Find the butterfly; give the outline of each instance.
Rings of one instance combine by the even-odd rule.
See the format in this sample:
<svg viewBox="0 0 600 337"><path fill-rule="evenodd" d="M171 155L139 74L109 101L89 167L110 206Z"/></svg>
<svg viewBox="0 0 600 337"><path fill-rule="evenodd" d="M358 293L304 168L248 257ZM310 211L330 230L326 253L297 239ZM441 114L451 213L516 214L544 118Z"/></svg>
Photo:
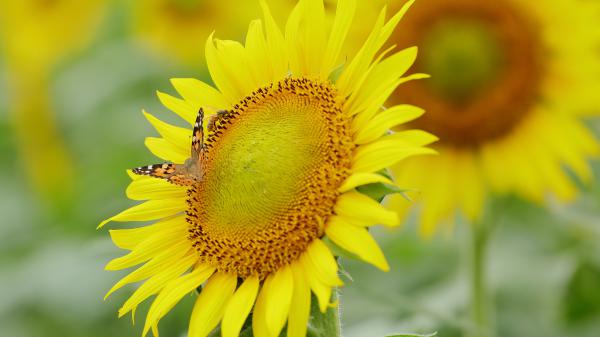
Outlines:
<svg viewBox="0 0 600 337"><path fill-rule="evenodd" d="M192 133L191 152L190 157L182 164L166 163L143 166L132 169L133 174L150 176L156 178L164 179L173 184L183 186L190 186L202 180L202 162L205 152L203 123L204 115L204 110L200 108L194 124ZM208 122L208 129L210 130L214 127L216 119L223 115L226 111L218 111L217 114L210 116Z"/></svg>

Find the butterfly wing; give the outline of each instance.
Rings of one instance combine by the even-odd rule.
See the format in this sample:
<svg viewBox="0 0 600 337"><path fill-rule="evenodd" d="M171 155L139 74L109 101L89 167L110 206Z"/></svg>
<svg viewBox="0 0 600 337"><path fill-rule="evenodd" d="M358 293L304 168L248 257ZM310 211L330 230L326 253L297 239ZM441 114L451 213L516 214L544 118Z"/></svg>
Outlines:
<svg viewBox="0 0 600 337"><path fill-rule="evenodd" d="M191 150L191 156L183 165L170 163L156 164L139 167L132 169L133 173L139 175L144 175L166 180L173 184L183 186L189 186L201 179L200 164L201 156L203 147L204 133L203 126L204 110L200 108L193 128Z"/></svg>
<svg viewBox="0 0 600 337"><path fill-rule="evenodd" d="M156 164L139 167L132 169L133 173L139 175L144 175L166 180L173 184L183 186L190 186L196 180L188 174L187 171L183 165L174 164L170 163L164 163L162 164Z"/></svg>
<svg viewBox="0 0 600 337"><path fill-rule="evenodd" d="M197 162L199 160L201 152L203 147L204 133L203 124L204 112L202 108L200 108L196 119L194 124L192 136L191 154L191 158L193 162Z"/></svg>

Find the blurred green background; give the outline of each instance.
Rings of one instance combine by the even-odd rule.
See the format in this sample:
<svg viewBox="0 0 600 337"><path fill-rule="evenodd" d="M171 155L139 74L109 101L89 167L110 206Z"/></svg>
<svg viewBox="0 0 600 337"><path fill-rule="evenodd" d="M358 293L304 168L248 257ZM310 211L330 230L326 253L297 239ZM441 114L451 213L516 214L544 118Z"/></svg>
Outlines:
<svg viewBox="0 0 600 337"><path fill-rule="evenodd" d="M0 257L0 337L139 336L147 304L138 310L137 324L133 327L129 316L117 320L117 309L134 288L130 286L102 302L103 294L125 273L103 272L103 265L122 253L111 243L105 230L95 231L98 222L135 203L126 199L123 191L129 180L124 169L156 161L143 146L144 138L155 134L141 114L142 107L167 120L169 115L154 96L155 89L172 93L168 79L174 77L194 77L209 80L200 57L183 52L171 53L149 42L133 25L135 6L126 1L104 2L91 10L98 15L98 23L79 32L82 36L72 49L59 45L65 52L53 62L40 62L39 66L20 66L13 58L15 31L4 25L0 40ZM494 206L503 210L500 218L494 219L496 226L486 269L495 304L496 326L500 337L600 336L600 186L596 181L593 186L583 187L582 197L569 206L554 204L548 209L542 209L515 198L494 199ZM377 234L392 267L388 274L352 260L341 262L354 280L344 288L341 300L344 337L384 336L401 332L438 332L441 337L458 337L467 322L468 285L466 274L466 227L459 224L453 233L444 233L427 241L418 236L414 219L410 220L398 231L377 230ZM193 298L189 296L160 323L163 336L185 336ZM185 46L202 53L205 36L198 36ZM29 41L35 45L29 52L44 60L46 46ZM61 160L45 160L52 146L58 146ZM39 27L44 34L61 34L61 28ZM256 9L245 13L244 23L260 14ZM220 36L236 39L244 38L241 31ZM600 163L593 164L596 177L600 176ZM600 122L591 126L600 136ZM60 138L53 141L43 138L53 134Z"/></svg>

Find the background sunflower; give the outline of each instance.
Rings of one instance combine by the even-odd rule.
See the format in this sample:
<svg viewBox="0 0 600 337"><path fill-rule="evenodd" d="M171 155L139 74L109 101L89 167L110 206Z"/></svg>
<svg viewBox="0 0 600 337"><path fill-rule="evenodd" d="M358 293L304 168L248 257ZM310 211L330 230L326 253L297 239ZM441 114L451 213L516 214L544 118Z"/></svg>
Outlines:
<svg viewBox="0 0 600 337"><path fill-rule="evenodd" d="M175 61L165 62L165 55L141 46L132 31L133 21L131 10L118 1L109 1L104 19L95 32L87 31L86 43L65 56L48 76L49 96L56 123L73 161L73 173L69 174L77 198L69 202L47 203L54 197L37 194L34 182L26 172L34 166L41 170L48 167L48 162L26 163L11 115L14 98L8 74L14 71L6 53L6 44L21 37L18 32L8 34L4 27L0 31L0 155L0 211L2 215L0 222L0 323L2 337L22 337L139 336L139 326L132 327L129 319L115 319L118 308L130 291L114 294L109 302L99 300L119 277L103 271L104 264L118 255L107 238L94 230L98 220L134 204L113 196L115 191L121 189L130 181L121 168L153 161L153 155L140 150L140 142L153 131L138 110L143 107L170 121L175 122L152 93L155 88L176 95L164 79L174 77L196 77L207 79L203 73ZM600 327L600 262L598 221L600 214L600 187L593 180L570 206L553 205L550 209L536 206L510 196L497 201L503 212L490 253L489 280L495 292L498 336L564 337L573 335L595 337ZM416 219L410 218L401 232L383 236L379 230L374 231L393 269L388 273L374 272L373 268L345 260L345 267L356 282L346 282L343 304L345 337L384 336L404 331L438 332L440 336L462 336L466 306L466 284L459 259L464 253L461 228L453 240L437 237L425 242L417 234ZM593 35L595 26L582 19L595 12L579 16L560 8L547 20L557 23L553 34L565 53L581 42L582 35L557 28L559 22L567 21ZM185 333L193 300L188 297L160 322L164 336L179 336ZM587 65L590 73L600 65L600 59L592 53L577 51L572 62ZM585 68L572 66L570 75L592 80ZM585 124L596 135L600 134L600 123L593 117ZM586 102L576 97L586 92L571 92L568 104L579 105ZM599 163L591 162L592 176L600 175ZM28 115L31 124L40 122L36 111ZM596 102L590 112L598 111L600 107ZM223 38L239 38L232 33ZM149 308L141 306L140 314Z"/></svg>

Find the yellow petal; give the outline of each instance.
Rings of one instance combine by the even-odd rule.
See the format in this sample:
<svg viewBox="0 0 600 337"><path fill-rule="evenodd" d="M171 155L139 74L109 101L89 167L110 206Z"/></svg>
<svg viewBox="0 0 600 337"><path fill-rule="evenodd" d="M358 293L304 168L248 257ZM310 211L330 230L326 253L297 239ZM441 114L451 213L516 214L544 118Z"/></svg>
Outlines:
<svg viewBox="0 0 600 337"><path fill-rule="evenodd" d="M273 17L265 0L259 0L262 9L265 25L265 34L268 47L269 62L273 69L273 80L283 77L287 74L288 70L287 54L285 48L285 41L283 36Z"/></svg>
<svg viewBox="0 0 600 337"><path fill-rule="evenodd" d="M238 337L242 327L251 310L257 296L259 287L259 279L256 277L248 277L237 290L227 305L224 314L221 326L222 332L222 337Z"/></svg>
<svg viewBox="0 0 600 337"><path fill-rule="evenodd" d="M305 56L302 50L303 47L306 43L305 38L300 30L305 3L304 1L298 1L296 5L291 12L285 26L285 39L288 52L290 70L295 76L308 75L302 71L307 70Z"/></svg>
<svg viewBox="0 0 600 337"><path fill-rule="evenodd" d="M296 261L291 264L294 286L290 310L288 318L287 333L287 337L306 337L308 321L310 316L310 312L311 296L310 287L304 276L304 271L301 265Z"/></svg>
<svg viewBox="0 0 600 337"><path fill-rule="evenodd" d="M337 84L340 91L344 96L356 91L356 86L358 77L365 73L370 66L376 53L379 51L393 32L397 25L408 9L412 5L415 0L410 0L384 25L383 23L385 19L386 9L384 8L380 13L367 40L351 62L341 75Z"/></svg>
<svg viewBox="0 0 600 337"><path fill-rule="evenodd" d="M398 105L385 110L373 117L369 122L358 129L355 138L355 143L360 144L365 144L376 140L385 134L389 130L394 127L413 120L421 116L424 112L424 110L418 107L410 105Z"/></svg>
<svg viewBox="0 0 600 337"><path fill-rule="evenodd" d="M197 116L199 107L193 107L190 103L183 100L158 91L157 90L157 95L160 101L163 105L169 109L174 112L191 125L194 123Z"/></svg>
<svg viewBox="0 0 600 337"><path fill-rule="evenodd" d="M264 286L267 282L268 278L263 285L256 300L253 312L252 321L252 332L255 337L272 337L270 333L267 326L266 309L266 298L267 292ZM274 337L278 336L273 336Z"/></svg>
<svg viewBox="0 0 600 337"><path fill-rule="evenodd" d="M328 78L333 69L336 67L342 47L354 17L356 8L356 0L340 0L337 4L336 14L335 17L323 59L321 70L321 78Z"/></svg>
<svg viewBox="0 0 600 337"><path fill-rule="evenodd" d="M379 174L373 173L354 173L345 180L338 190L338 191L343 193L351 190L359 186L376 183L381 183L390 185L395 186L394 182L383 176Z"/></svg>
<svg viewBox="0 0 600 337"><path fill-rule="evenodd" d="M312 270L306 259L301 258L297 261L299 261L304 272L304 276L310 287L313 292L317 298L319 305L320 311L324 313L327 309L329 305L331 299L332 287L324 284L320 280L314 273L308 272Z"/></svg>
<svg viewBox="0 0 600 337"><path fill-rule="evenodd" d="M411 47L398 52L386 58L374 66L363 83L351 97L346 104L348 110L357 111L363 111L368 108L374 98L384 90L390 87L394 83L411 67L415 60L417 55L417 47Z"/></svg>
<svg viewBox="0 0 600 337"><path fill-rule="evenodd" d="M165 199L185 199L187 195L187 190L185 187L172 184L163 179L159 179L147 176L139 176L142 178L133 180L126 189L126 193L127 197L133 200Z"/></svg>
<svg viewBox="0 0 600 337"><path fill-rule="evenodd" d="M152 276L158 274L178 261L187 251L183 250L176 251L173 255L172 251L167 250L157 254L151 260L141 267L132 272L117 282L107 293L104 298L105 299L109 297L115 291L126 285L143 280Z"/></svg>
<svg viewBox="0 0 600 337"><path fill-rule="evenodd" d="M375 142L361 146L357 149L354 159L353 172L375 172L391 166L400 161L411 156L437 153L432 149L416 146L399 136L394 135L386 136Z"/></svg>
<svg viewBox="0 0 600 337"><path fill-rule="evenodd" d="M191 316L188 337L206 337L217 325L222 318L227 305L235 290L237 283L237 279L236 275L223 273L217 273L211 277L196 300Z"/></svg>
<svg viewBox="0 0 600 337"><path fill-rule="evenodd" d="M186 207L187 207L184 199L178 198L172 199L150 200L132 207L100 223L99 228L100 228L110 221L117 221L121 222L134 221L145 221L163 218L185 211Z"/></svg>
<svg viewBox="0 0 600 337"><path fill-rule="evenodd" d="M342 248L350 252L355 254L366 262L370 263L384 271L389 271L389 266L381 250L376 242L365 228L352 225L344 222L338 217L329 221L325 230L327 235L331 240Z"/></svg>
<svg viewBox="0 0 600 337"><path fill-rule="evenodd" d="M119 270L131 267L149 260L165 251L169 251L171 254L175 255L182 251L184 252L188 251L191 247L189 240L187 240L187 236L182 236L183 233L175 232L160 236L159 235L153 236L136 246L135 249L126 255L112 260L106 265L105 270Z"/></svg>
<svg viewBox="0 0 600 337"><path fill-rule="evenodd" d="M145 111L142 112L147 119L154 127L161 136L167 141L177 147L181 148L185 152L189 152L191 145L191 138L192 130L171 125L162 121L150 114Z"/></svg>
<svg viewBox="0 0 600 337"><path fill-rule="evenodd" d="M274 78L273 71L268 54L267 43L265 38L261 20L253 20L250 24L246 37L246 41L245 45L249 69L254 82L261 86L268 84Z"/></svg>
<svg viewBox="0 0 600 337"><path fill-rule="evenodd" d="M353 93L357 87L360 77L364 75L369 68L373 57L380 47L376 45L377 40L385 21L386 10L384 7L379 14L367 39L351 61L344 69L339 78L335 86L340 90L341 95L345 97Z"/></svg>
<svg viewBox="0 0 600 337"><path fill-rule="evenodd" d="M300 50L306 59L306 69L302 69L302 74L318 75L322 65L323 57L323 53L326 49L327 45L326 41L327 39L326 34L327 28L325 22L325 12L323 0L299 0L305 2L301 28L305 37L304 44Z"/></svg>
<svg viewBox="0 0 600 337"><path fill-rule="evenodd" d="M190 157L190 150L184 150L184 149L174 145L162 138L148 137L145 140L145 144L148 149L156 156L166 161L172 162L178 164L184 163L186 159Z"/></svg>
<svg viewBox="0 0 600 337"><path fill-rule="evenodd" d="M393 139L400 139L409 143L415 146L425 146L430 144L438 140L439 138L427 132L420 130L407 130L405 131L400 131L395 133L387 138L388 140Z"/></svg>
<svg viewBox="0 0 600 337"><path fill-rule="evenodd" d="M256 87L256 83L253 82L248 71L246 53L242 45L235 41L214 39L212 33L205 44L206 60L211 76L216 85L229 102L236 102L252 92Z"/></svg>
<svg viewBox="0 0 600 337"><path fill-rule="evenodd" d="M344 284L338 276L338 266L332 254L327 246L319 239L315 239L310 245L301 257L301 258L306 259L306 266L310 266L311 270L307 271L317 276L322 283L331 286L340 286Z"/></svg>
<svg viewBox="0 0 600 337"><path fill-rule="evenodd" d="M151 225L136 228L126 229L109 230L109 233L114 244L118 247L124 249L133 250L137 245L153 236L162 235L169 235L169 233L177 232L182 233L187 230L187 224L183 216L180 216L157 222Z"/></svg>
<svg viewBox="0 0 600 337"><path fill-rule="evenodd" d="M413 74L402 78L401 78L373 93L373 94L369 100L365 101L366 105L364 111L355 109L351 110L352 114L357 113L359 114L353 119L352 126L353 130L356 130L373 118L381 109L388 100L391 95L395 92L398 86L409 81L426 78L430 75L422 74Z"/></svg>
<svg viewBox="0 0 600 337"><path fill-rule="evenodd" d="M338 199L335 209L336 214L347 219L352 219L353 224L360 224L364 226L368 226L378 224L389 226L395 226L399 225L399 219L396 213L387 209L376 201L361 193L354 191L342 194Z"/></svg>
<svg viewBox="0 0 600 337"><path fill-rule="evenodd" d="M144 337L152 326L156 331L159 320L167 314L183 297L197 288L209 278L214 272L216 268L206 265L200 265L191 272L174 280L170 281L158 295L150 307L144 327L143 333Z"/></svg>
<svg viewBox="0 0 600 337"><path fill-rule="evenodd" d="M293 291L293 274L290 266L288 265L280 269L276 272L268 277L267 280L263 286L263 291L265 291L265 312L266 324L268 331L271 336L278 336L286 322L290 307Z"/></svg>
<svg viewBox="0 0 600 337"><path fill-rule="evenodd" d="M231 104L218 90L206 83L194 78L174 78L170 81L178 93L193 107L197 110L201 107L207 110L216 110L227 109ZM193 125L196 115L194 119L188 122Z"/></svg>
<svg viewBox="0 0 600 337"><path fill-rule="evenodd" d="M121 317L136 307L147 298L157 293L170 281L178 277L192 266L197 260L197 256L195 252L190 250L190 254L178 260L162 270L160 273L155 275L143 283L124 304L119 310L119 317Z"/></svg>

